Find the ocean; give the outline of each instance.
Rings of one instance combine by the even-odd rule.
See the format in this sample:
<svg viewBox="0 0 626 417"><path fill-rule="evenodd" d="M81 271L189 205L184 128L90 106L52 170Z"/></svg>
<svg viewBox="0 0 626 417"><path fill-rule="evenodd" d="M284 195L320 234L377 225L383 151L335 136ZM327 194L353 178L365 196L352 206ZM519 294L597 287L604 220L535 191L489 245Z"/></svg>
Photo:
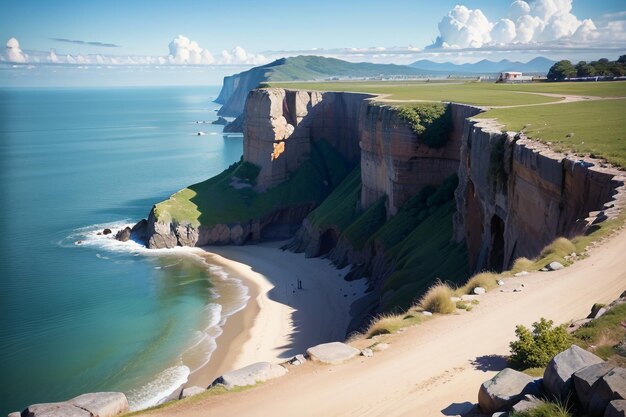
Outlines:
<svg viewBox="0 0 626 417"><path fill-rule="evenodd" d="M0 90L0 189L1 195L0 228L2 259L0 266L0 416L31 404L66 400L89 391L125 391L134 410L156 404L187 379L188 374L207 362L226 317L245 305L248 290L236 278L227 276L219 267L206 264L182 250L151 252L134 242L123 243L97 233L106 227L117 229L146 217L152 206L183 187L211 177L238 160L242 153L242 135L222 134L222 126L212 124L219 106L212 102L220 87L61 89L12 88Z"/></svg>

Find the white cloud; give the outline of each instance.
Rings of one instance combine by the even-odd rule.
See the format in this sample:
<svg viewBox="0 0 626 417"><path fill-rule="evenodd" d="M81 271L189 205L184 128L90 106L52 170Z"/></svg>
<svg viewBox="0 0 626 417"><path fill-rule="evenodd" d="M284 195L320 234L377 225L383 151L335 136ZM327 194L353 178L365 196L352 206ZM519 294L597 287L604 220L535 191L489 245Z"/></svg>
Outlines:
<svg viewBox="0 0 626 417"><path fill-rule="evenodd" d="M196 41L193 41L182 35L180 35L170 42L169 47L170 54L169 59L170 63L175 64L209 65L214 63L215 59L209 51L200 47Z"/></svg>
<svg viewBox="0 0 626 417"><path fill-rule="evenodd" d="M47 57L48 62L53 63L59 63L59 59L54 49L51 49Z"/></svg>
<svg viewBox="0 0 626 417"><path fill-rule="evenodd" d="M567 43L582 42L586 43L595 42L613 43L626 37L626 23L621 13L602 16L609 21L598 27L591 19L580 19L572 13L573 0L536 0L530 1L516 0L511 3L507 17L491 22L480 9L470 9L462 5L457 5L443 17L439 25L440 34L435 43L429 48L460 49L491 47L496 45L519 44L526 45L547 44L556 42Z"/></svg>
<svg viewBox="0 0 626 417"><path fill-rule="evenodd" d="M241 46L237 46L230 51L223 50L221 53L221 57L219 63L227 65L234 64L242 64L257 65L262 64L268 62L268 60L265 56L258 54L254 54L246 52Z"/></svg>
<svg viewBox="0 0 626 417"><path fill-rule="evenodd" d="M13 37L7 41L5 55L6 53L6 60L9 62L20 63L24 63L28 61L28 55L24 54L20 47L18 40Z"/></svg>

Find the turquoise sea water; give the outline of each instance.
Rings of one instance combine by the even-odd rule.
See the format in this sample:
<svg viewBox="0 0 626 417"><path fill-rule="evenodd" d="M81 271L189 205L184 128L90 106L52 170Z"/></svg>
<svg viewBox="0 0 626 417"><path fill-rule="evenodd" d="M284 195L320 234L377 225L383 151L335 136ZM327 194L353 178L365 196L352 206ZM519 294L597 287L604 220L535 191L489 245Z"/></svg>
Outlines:
<svg viewBox="0 0 626 417"><path fill-rule="evenodd" d="M151 206L179 189L219 173L242 155L242 137L221 135L222 126L195 123L214 120L218 87L174 88L68 89L0 89L0 253L0 416L33 403L65 400L89 391L120 390L128 394L134 409L153 404L186 379L188 373L205 362L213 349L220 322L245 298L245 288L218 269L177 251L155 256L134 243L122 244L95 233L105 227L117 228L146 217ZM242 297L238 302L219 300L220 286Z"/></svg>

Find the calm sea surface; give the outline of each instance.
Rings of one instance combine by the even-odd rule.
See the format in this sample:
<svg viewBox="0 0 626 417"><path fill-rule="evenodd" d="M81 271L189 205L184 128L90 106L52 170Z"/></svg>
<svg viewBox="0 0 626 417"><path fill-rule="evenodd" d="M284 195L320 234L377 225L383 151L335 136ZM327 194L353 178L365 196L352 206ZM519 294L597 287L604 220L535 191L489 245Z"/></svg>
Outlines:
<svg viewBox="0 0 626 417"><path fill-rule="evenodd" d="M221 286L245 302L246 290L237 282L218 269L177 251L154 255L135 243L122 244L96 233L105 227L118 228L147 216L152 205L188 185L215 175L240 158L242 151L242 136L222 135L220 126L195 122L215 120L218 106L211 102L219 92L219 87L173 88L69 89L0 89L0 359L0 416L33 403L59 401L90 391L120 390L128 394L133 409L153 405L186 379L189 372L205 363L215 346L214 339L220 332L219 326L237 303L219 298Z"/></svg>

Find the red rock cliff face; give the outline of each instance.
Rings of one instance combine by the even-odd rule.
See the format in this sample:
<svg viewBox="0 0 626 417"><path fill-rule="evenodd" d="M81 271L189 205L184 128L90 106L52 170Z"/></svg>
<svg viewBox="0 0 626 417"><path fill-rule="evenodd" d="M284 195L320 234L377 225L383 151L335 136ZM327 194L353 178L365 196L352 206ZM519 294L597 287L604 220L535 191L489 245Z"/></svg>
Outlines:
<svg viewBox="0 0 626 417"><path fill-rule="evenodd" d="M621 172L614 169L601 167L601 160L570 158L552 151L544 145L511 132L503 133L495 121L466 121L460 150L461 162L458 173L459 185L456 191L457 213L455 217L455 238L459 241L465 239L468 245L470 268L474 270L499 270L511 266L515 259L522 256L530 258L537 256L543 247L559 236L572 237L583 232L591 222L616 215L625 200L625 178Z"/></svg>

